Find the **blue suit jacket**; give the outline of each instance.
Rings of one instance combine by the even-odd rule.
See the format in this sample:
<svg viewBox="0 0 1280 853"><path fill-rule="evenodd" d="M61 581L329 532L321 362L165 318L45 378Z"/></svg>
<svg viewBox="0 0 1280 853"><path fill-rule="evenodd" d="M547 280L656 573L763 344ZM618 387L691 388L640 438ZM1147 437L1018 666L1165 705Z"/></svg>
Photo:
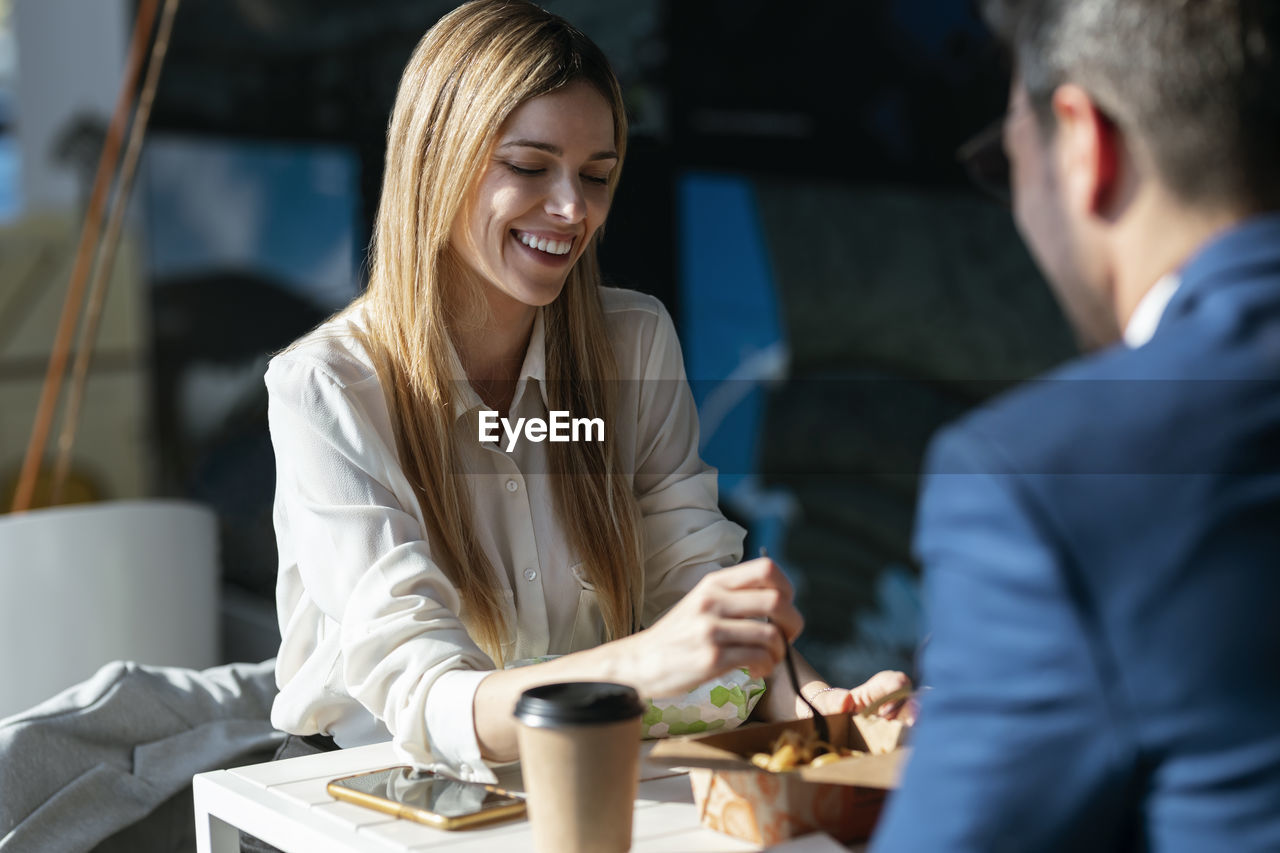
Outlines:
<svg viewBox="0 0 1280 853"><path fill-rule="evenodd" d="M1117 346L1022 387L941 433L931 448L916 530L931 631L921 664L927 691L902 787L892 797L874 844L875 851L1280 851L1280 214L1253 219L1210 241L1181 271L1182 281L1149 344L1133 350Z"/></svg>

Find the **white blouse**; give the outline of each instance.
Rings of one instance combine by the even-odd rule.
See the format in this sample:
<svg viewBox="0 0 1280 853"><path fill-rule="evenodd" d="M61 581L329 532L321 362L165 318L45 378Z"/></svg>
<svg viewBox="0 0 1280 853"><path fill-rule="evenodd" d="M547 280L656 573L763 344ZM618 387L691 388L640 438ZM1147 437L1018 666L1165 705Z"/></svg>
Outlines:
<svg viewBox="0 0 1280 853"><path fill-rule="evenodd" d="M479 753L471 708L478 683L495 665L463 630L458 593L434 561L415 493L401 470L385 396L369 359L349 330L361 318L355 310L332 320L271 361L266 374L270 428L278 467L274 515L279 555L277 603L282 639L275 673L280 690L271 715L275 727L296 734L328 733L344 748L392 739L406 761L479 781L494 779ZM632 291L602 288L602 300L621 378L616 420L604 426L618 444L623 470L632 475L641 515L644 553L644 624L649 625L709 572L740 561L744 531L718 511L716 472L699 459L697 418L673 324L658 300ZM601 643L604 629L595 595L555 513L547 469L547 441L479 442L479 412L484 408L454 356L456 422L461 433L460 464L467 473L475 532L502 585L509 635L503 651L508 661L581 650ZM543 316L539 309L508 418L546 418Z"/></svg>

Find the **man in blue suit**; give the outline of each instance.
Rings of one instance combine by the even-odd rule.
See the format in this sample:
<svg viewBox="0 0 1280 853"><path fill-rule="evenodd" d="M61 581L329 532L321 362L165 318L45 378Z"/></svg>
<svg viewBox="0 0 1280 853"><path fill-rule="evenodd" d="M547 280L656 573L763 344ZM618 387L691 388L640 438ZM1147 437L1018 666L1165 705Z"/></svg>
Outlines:
<svg viewBox="0 0 1280 853"><path fill-rule="evenodd" d="M930 449L916 532L931 633L923 654L924 694L912 757L875 837L875 851L1280 851L1280 162L1280 4L1272 0L1009 0L987 3L987 17L1012 50L1015 74L1002 142L1011 162L1014 218L1091 354L988 405L942 433Z"/></svg>

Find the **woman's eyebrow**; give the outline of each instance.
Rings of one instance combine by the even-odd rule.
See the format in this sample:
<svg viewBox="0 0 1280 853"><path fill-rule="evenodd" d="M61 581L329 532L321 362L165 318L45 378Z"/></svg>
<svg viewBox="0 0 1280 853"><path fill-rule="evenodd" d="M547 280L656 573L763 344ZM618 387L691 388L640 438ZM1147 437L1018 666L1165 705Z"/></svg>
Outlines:
<svg viewBox="0 0 1280 853"><path fill-rule="evenodd" d="M563 149L551 143L529 139L518 139L502 143L498 148L519 147L528 147L547 152L558 157L563 157ZM615 150L602 150L591 155L586 160L591 161L613 159L619 159Z"/></svg>

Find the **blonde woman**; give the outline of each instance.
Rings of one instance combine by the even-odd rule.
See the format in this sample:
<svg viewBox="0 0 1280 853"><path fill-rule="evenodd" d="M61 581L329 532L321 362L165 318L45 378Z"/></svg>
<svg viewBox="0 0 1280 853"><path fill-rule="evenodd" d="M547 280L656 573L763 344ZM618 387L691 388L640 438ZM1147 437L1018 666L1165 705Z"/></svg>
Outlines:
<svg viewBox="0 0 1280 853"><path fill-rule="evenodd" d="M677 695L735 667L768 676L802 626L787 579L769 559L740 563L743 531L718 512L715 473L697 457L697 423L672 322L656 299L602 287L595 253L625 155L626 124L619 87L599 49L568 23L521 0L477 0L448 13L419 43L403 76L391 121L368 290L347 309L272 361L266 377L278 471L275 513L280 559L278 603L282 636L272 723L316 749L393 739L407 759L475 780L493 779L487 763L516 758L512 709L522 689L564 679L631 683L645 696ZM832 713L858 703L849 691L830 688L805 666L803 688ZM770 678L762 715L795 717L799 702L784 678ZM585 421L575 440L553 441L557 411ZM552 661L503 670L504 662L556 655Z"/></svg>

